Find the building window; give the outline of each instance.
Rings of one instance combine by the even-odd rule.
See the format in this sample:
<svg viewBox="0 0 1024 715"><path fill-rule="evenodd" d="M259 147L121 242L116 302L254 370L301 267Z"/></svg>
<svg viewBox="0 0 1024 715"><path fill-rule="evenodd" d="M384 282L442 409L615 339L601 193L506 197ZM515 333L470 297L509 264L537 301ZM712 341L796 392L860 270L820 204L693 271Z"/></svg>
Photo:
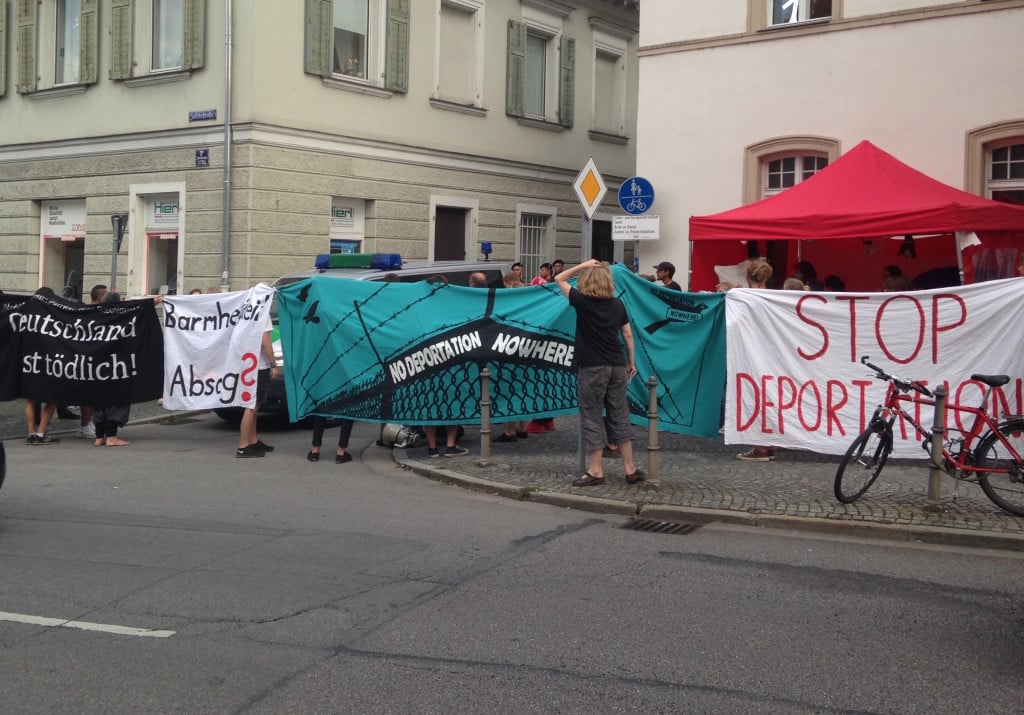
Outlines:
<svg viewBox="0 0 1024 715"><path fill-rule="evenodd" d="M1009 143L991 148L989 154L989 166L987 188L988 195L995 200L1013 204L1024 205L1024 139L1011 139Z"/></svg>
<svg viewBox="0 0 1024 715"><path fill-rule="evenodd" d="M483 0L438 0L438 27L436 48L436 69L434 98L466 106L482 106L483 48Z"/></svg>
<svg viewBox="0 0 1024 715"><path fill-rule="evenodd" d="M827 156L805 155L779 157L764 162L765 176L762 195L766 197L773 195L800 182L809 178L829 164Z"/></svg>
<svg viewBox="0 0 1024 715"><path fill-rule="evenodd" d="M590 21L593 31L593 64L594 68L593 83L592 129L601 133L624 136L626 125L626 63L628 42L634 33L630 29L614 25L600 18L592 17Z"/></svg>
<svg viewBox="0 0 1024 715"><path fill-rule="evenodd" d="M775 26L803 22L810 20L827 19L832 16L832 0L768 0L770 7L771 26Z"/></svg>
<svg viewBox="0 0 1024 715"><path fill-rule="evenodd" d="M621 57L598 50L595 55L594 108L593 124L595 128L612 130L616 133L622 133L622 101L623 97L620 67Z"/></svg>
<svg viewBox="0 0 1024 715"><path fill-rule="evenodd" d="M154 81L166 81L168 74L187 79L187 72L204 66L206 0L155 0L151 2L135 3L130 0L111 0L110 33L110 78L116 80L138 79L142 85L151 74Z"/></svg>
<svg viewBox="0 0 1024 715"><path fill-rule="evenodd" d="M550 64L548 60L549 46L549 38L528 30L526 43L525 66L525 78L523 106L525 114L542 118L546 116L546 108L550 103L547 98L547 92L549 85L547 74Z"/></svg>
<svg viewBox="0 0 1024 715"><path fill-rule="evenodd" d="M531 0L523 0L523 20L509 20L506 89L506 113L512 116L567 128L573 126L575 71L575 40L563 34L562 21L572 8L556 3L535 3Z"/></svg>
<svg viewBox="0 0 1024 715"><path fill-rule="evenodd" d="M184 9L183 0L153 0L152 43L152 70L180 69L183 65L184 59L184 35L183 31Z"/></svg>
<svg viewBox="0 0 1024 715"><path fill-rule="evenodd" d="M554 244L550 228L554 226L556 215L553 209L541 206L521 206L517 209L518 256L524 267L524 279L527 283L539 274L539 268L542 263L551 261L554 253Z"/></svg>
<svg viewBox="0 0 1024 715"><path fill-rule="evenodd" d="M80 0L57 0L56 7L55 67L54 84L59 85L77 83L79 79L81 44L80 12L81 8Z"/></svg>
<svg viewBox="0 0 1024 715"><path fill-rule="evenodd" d="M376 35L381 25L380 4L377 0L335 0L333 7L333 74L366 79L370 70L370 60L375 60L375 54L368 51L368 41L373 31L373 42L375 51L378 42Z"/></svg>
<svg viewBox="0 0 1024 715"><path fill-rule="evenodd" d="M403 92L407 91L409 22L410 0L322 0L306 4L305 70L309 73L339 80L334 86L358 90L358 85L376 87Z"/></svg>
<svg viewBox="0 0 1024 715"><path fill-rule="evenodd" d="M97 58L98 32L96 0L48 0L44 2L34 2L27 0L17 4L17 55L18 60L17 91L24 94L52 88L92 84L97 80Z"/></svg>

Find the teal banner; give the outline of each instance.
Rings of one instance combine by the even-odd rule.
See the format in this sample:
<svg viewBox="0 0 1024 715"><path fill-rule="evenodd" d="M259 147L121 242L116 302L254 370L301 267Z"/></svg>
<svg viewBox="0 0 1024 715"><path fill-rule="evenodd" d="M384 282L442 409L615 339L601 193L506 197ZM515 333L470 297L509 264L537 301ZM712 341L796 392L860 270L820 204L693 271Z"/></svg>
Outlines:
<svg viewBox="0 0 1024 715"><path fill-rule="evenodd" d="M311 415L344 417L360 421L412 424L460 424L480 421L481 369L489 369L492 420L499 422L576 413L576 374L572 367L576 315L555 284L517 289L480 289L440 284L360 281L319 276L278 289L277 297L289 414L293 421ZM723 294L686 294L659 287L618 265L612 268L617 292L627 307L633 328L639 376L630 386L629 397L634 424L647 424L649 375L657 379L660 429L716 437L725 379L725 335Z"/></svg>

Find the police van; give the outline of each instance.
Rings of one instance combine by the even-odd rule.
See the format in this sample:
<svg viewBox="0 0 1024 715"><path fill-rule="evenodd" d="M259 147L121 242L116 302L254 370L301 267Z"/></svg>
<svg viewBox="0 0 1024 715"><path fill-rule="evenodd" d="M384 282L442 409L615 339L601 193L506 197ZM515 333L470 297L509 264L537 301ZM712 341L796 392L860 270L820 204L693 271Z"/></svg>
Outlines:
<svg viewBox="0 0 1024 715"><path fill-rule="evenodd" d="M369 281L396 280L400 282L412 282L425 280L436 275L444 276L450 285L469 286L469 275L479 272L486 276L488 288L504 288L503 276L511 270L511 263L492 261L403 261L395 254L359 254L374 257L363 260L348 257L344 253L330 256L317 256L317 267L280 277L272 285L277 289L318 275L332 278ZM272 414L276 416L287 416L288 408L282 369L281 376L270 381L267 398L260 408L261 414ZM272 314L274 326L274 349L278 366L284 367L277 324L276 302ZM242 408L233 407L214 410L216 414L223 419L233 422L241 421Z"/></svg>

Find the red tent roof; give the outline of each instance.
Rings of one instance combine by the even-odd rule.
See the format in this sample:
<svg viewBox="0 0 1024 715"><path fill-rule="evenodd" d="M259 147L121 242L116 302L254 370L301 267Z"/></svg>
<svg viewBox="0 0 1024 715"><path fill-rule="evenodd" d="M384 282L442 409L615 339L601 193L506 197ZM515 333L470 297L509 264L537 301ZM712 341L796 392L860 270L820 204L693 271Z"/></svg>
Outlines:
<svg viewBox="0 0 1024 715"><path fill-rule="evenodd" d="M1024 230L1024 207L994 201L965 192L937 181L905 164L867 141L863 141L810 178L778 194L755 203L713 215L690 217L690 241L730 239L809 239L856 238L944 233L959 231L1007 231Z"/></svg>

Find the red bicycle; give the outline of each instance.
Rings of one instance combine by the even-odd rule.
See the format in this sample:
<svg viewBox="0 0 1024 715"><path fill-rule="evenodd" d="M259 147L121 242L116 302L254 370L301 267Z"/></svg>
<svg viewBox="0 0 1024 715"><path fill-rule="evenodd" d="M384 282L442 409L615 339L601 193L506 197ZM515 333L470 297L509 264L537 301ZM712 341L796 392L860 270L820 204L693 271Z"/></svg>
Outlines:
<svg viewBox="0 0 1024 715"><path fill-rule="evenodd" d="M993 388L1008 384L1010 376L973 374L970 379L986 386L981 405L973 407L948 400L948 413L960 413L972 416L970 427L966 431L950 426L942 451L942 464L938 466L948 475L959 480L977 483L989 499L1006 512L1024 517L1024 476L1021 471L1024 452L1024 415L1011 415L997 423L989 416L987 409ZM892 452L894 441L893 425L898 416L912 425L922 437L922 447L930 454L932 431L922 425L904 405L914 405L916 414L921 414L919 406L935 406L935 395L921 382L904 380L881 369L864 356L860 362L875 372L874 378L888 382L885 400L875 411L866 429L853 441L840 462L834 482L834 494L841 503L852 503L863 495L878 477ZM950 425L958 424L958 420L949 420Z"/></svg>

